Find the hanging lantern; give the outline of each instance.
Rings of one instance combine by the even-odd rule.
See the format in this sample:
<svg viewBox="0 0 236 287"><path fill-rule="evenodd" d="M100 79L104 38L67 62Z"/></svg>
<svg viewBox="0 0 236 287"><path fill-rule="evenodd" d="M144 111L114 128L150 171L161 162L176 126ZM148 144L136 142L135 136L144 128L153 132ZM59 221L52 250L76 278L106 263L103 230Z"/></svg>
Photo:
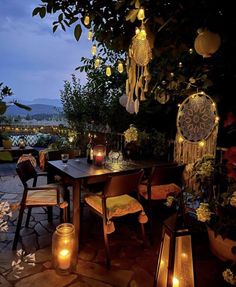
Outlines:
<svg viewBox="0 0 236 287"><path fill-rule="evenodd" d="M92 30L89 30L88 33L88 40L92 40L93 34Z"/></svg>
<svg viewBox="0 0 236 287"><path fill-rule="evenodd" d="M111 68L112 67L108 66L106 68L106 74L109 78L111 75Z"/></svg>
<svg viewBox="0 0 236 287"><path fill-rule="evenodd" d="M97 68L100 66L100 59L98 58L95 59L94 67Z"/></svg>
<svg viewBox="0 0 236 287"><path fill-rule="evenodd" d="M90 23L90 19L89 15L86 15L84 19L84 23L87 27Z"/></svg>
<svg viewBox="0 0 236 287"><path fill-rule="evenodd" d="M137 19L142 21L143 19L144 21L145 16L145 12L143 8L140 8L137 14Z"/></svg>
<svg viewBox="0 0 236 287"><path fill-rule="evenodd" d="M194 278L192 247L191 236L187 229L177 230L175 226L176 220L176 214L175 214L169 218L164 223L162 234L162 239L159 253L157 266L155 274L154 283L154 287L195 287Z"/></svg>
<svg viewBox="0 0 236 287"><path fill-rule="evenodd" d="M58 274L66 275L73 271L75 269L77 262L77 257L76 242L74 226L72 224L68 223L64 223L57 226L56 230L53 234L52 241L52 262L55 269Z"/></svg>
<svg viewBox="0 0 236 287"><path fill-rule="evenodd" d="M97 51L97 48L95 44L94 44L91 49L91 51L92 55L96 55Z"/></svg>
<svg viewBox="0 0 236 287"><path fill-rule="evenodd" d="M124 70L123 63L119 61L118 63L118 67L117 68L119 73L123 73Z"/></svg>
<svg viewBox="0 0 236 287"><path fill-rule="evenodd" d="M126 94L123 94L119 99L119 103L124 107L126 107L127 102L128 98Z"/></svg>
<svg viewBox="0 0 236 287"><path fill-rule="evenodd" d="M198 35L195 40L194 43L194 47L197 53L205 58L210 57L219 49L221 43L221 39L219 35L208 30L206 30L198 29Z"/></svg>

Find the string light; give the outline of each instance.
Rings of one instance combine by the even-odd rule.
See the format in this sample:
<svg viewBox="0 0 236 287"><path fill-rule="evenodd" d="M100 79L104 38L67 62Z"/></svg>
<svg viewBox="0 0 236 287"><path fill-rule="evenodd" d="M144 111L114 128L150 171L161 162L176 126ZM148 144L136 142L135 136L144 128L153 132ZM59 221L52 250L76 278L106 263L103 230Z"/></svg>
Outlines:
<svg viewBox="0 0 236 287"><path fill-rule="evenodd" d="M89 30L88 33L88 38L87 36L88 40L92 40L93 35L92 30Z"/></svg>
<svg viewBox="0 0 236 287"><path fill-rule="evenodd" d="M111 68L112 67L108 66L106 68L106 74L109 78L111 75Z"/></svg>
<svg viewBox="0 0 236 287"><path fill-rule="evenodd" d="M97 48L95 44L94 44L91 49L91 51L92 55L96 55L97 51Z"/></svg>
<svg viewBox="0 0 236 287"><path fill-rule="evenodd" d="M84 23L87 27L90 23L90 19L89 15L86 15L84 19Z"/></svg>
<svg viewBox="0 0 236 287"><path fill-rule="evenodd" d="M100 66L100 59L98 58L95 59L94 67L97 68Z"/></svg>
<svg viewBox="0 0 236 287"><path fill-rule="evenodd" d="M117 68L119 73L123 73L124 70L123 63L119 61L118 63L118 67Z"/></svg>
<svg viewBox="0 0 236 287"><path fill-rule="evenodd" d="M144 21L145 16L145 12L143 8L140 8L137 14L137 19L142 21L143 19Z"/></svg>

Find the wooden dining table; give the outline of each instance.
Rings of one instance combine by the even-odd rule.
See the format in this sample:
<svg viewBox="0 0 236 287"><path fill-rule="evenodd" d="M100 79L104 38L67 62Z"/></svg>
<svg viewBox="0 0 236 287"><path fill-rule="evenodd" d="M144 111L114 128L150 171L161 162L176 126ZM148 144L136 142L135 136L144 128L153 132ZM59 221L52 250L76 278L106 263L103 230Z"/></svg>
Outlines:
<svg viewBox="0 0 236 287"><path fill-rule="evenodd" d="M141 169L149 169L158 164L158 162L154 160L132 161L123 161L118 163L114 162L107 162L102 166L97 166L93 164L88 164L86 158L82 158L78 159L69 159L65 167L61 160L48 161L48 173L52 179L55 174L60 176L65 184L70 184L72 187L72 195L73 211L72 222L74 226L75 230L75 234L77 239L77 247L79 251L80 222L80 213L81 191L81 184L83 180L94 179L99 181L99 177L104 177L104 175L113 175L133 171Z"/></svg>

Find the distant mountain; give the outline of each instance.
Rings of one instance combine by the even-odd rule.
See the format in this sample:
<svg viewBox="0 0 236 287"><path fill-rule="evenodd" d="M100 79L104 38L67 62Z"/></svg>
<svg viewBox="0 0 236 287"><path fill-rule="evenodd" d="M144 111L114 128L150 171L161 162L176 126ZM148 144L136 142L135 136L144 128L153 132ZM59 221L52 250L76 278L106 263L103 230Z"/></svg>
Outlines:
<svg viewBox="0 0 236 287"><path fill-rule="evenodd" d="M6 115L15 116L26 116L27 114L31 115L40 114L57 114L63 110L61 107L56 107L52 105L42 104L31 104L33 105L29 105L32 109L31 111L27 111L18 107L14 106L14 105L9 107L7 110Z"/></svg>
<svg viewBox="0 0 236 287"><path fill-rule="evenodd" d="M40 104L49 105L58 107L62 107L62 104L60 100L59 99L55 99L41 98L36 98L38 99L34 99L30 101L18 101L21 102L27 105Z"/></svg>

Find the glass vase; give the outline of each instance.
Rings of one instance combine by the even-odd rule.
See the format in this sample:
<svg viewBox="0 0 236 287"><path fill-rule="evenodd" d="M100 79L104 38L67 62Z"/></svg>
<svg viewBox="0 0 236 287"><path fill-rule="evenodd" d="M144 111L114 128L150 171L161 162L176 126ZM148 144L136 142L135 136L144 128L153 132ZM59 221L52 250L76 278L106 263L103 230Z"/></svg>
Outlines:
<svg viewBox="0 0 236 287"><path fill-rule="evenodd" d="M67 223L63 223L58 226L53 234L52 241L52 262L53 266L58 274L62 275L66 275L70 273L75 270L77 262L77 256L76 243L75 232L73 224Z"/></svg>

